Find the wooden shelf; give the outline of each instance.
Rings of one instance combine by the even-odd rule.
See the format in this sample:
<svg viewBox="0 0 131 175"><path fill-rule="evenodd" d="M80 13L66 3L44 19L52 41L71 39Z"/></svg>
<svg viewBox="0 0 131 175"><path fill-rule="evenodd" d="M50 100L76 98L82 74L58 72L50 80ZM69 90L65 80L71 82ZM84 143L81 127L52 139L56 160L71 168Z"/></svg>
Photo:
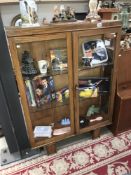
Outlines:
<svg viewBox="0 0 131 175"><path fill-rule="evenodd" d="M107 126L111 124L111 120L110 122L108 118L107 120L105 119L104 119L100 122L98 122L91 124L88 126L84 128L80 128L80 134L94 130L94 128L97 129L97 128L101 128L105 126Z"/></svg>
<svg viewBox="0 0 131 175"><path fill-rule="evenodd" d="M54 101L50 103L45 104L40 107L30 107L30 112L36 113L35 112L46 110L49 110L53 108L61 107L67 105L65 106L69 105L69 99L68 99L63 102L58 102Z"/></svg>
<svg viewBox="0 0 131 175"><path fill-rule="evenodd" d="M93 69L106 66L113 66L113 63L111 62L105 62L107 63L103 63L92 66L79 66L79 71L81 71L89 69Z"/></svg>

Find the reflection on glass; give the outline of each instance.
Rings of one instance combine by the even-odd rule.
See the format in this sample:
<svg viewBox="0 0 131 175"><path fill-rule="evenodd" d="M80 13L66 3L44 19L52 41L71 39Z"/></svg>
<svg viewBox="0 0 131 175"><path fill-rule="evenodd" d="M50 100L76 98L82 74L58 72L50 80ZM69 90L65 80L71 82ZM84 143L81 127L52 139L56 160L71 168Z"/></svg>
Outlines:
<svg viewBox="0 0 131 175"><path fill-rule="evenodd" d="M106 62L108 59L107 51L105 47L104 43L101 39L97 40L99 39L95 40L89 41L83 43L82 45L83 51L83 55L84 55L82 59L84 65L87 66L92 66L100 64Z"/></svg>
<svg viewBox="0 0 131 175"><path fill-rule="evenodd" d="M52 49L50 50L50 54L52 66L52 70L55 71L61 71L66 70L68 66L67 61L67 49L65 48L58 48L56 49Z"/></svg>
<svg viewBox="0 0 131 175"><path fill-rule="evenodd" d="M79 63L78 80L78 84L77 93L79 101L79 127L82 128L89 127L89 126L97 124L108 119L109 109L110 94L112 77L113 59L113 53L114 51L113 46L116 34L110 34L110 33L103 36L95 36L91 38L80 37L79 42Z"/></svg>
<svg viewBox="0 0 131 175"><path fill-rule="evenodd" d="M17 51L19 58L20 67L25 89L26 98L29 106L30 117L32 121L34 138L38 140L39 139L44 138L46 139L54 137L52 136L57 136L71 132L71 126L70 101L69 83L68 72L68 62L67 53L66 40L64 39L59 40L51 40L39 42L32 42L16 45Z"/></svg>

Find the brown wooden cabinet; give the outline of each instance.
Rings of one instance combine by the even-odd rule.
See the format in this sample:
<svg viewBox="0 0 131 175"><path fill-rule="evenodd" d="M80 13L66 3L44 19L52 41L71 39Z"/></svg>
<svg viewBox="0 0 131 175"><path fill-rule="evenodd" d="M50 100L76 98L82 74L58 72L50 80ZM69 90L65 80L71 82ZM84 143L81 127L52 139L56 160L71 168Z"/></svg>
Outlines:
<svg viewBox="0 0 131 175"><path fill-rule="evenodd" d="M129 129L131 129L131 114L130 110L131 102L131 49L121 49L121 51L119 55L118 62L117 80L117 89L115 101L114 114L112 128L113 133L116 134L120 133L121 132L125 131Z"/></svg>
<svg viewBox="0 0 131 175"><path fill-rule="evenodd" d="M98 12L98 13L101 17L103 20L109 20L114 19L113 17L114 13L116 17L118 12L119 14L119 10L116 8L101 8Z"/></svg>
<svg viewBox="0 0 131 175"><path fill-rule="evenodd" d="M102 27L98 28L96 24L92 24L84 22L79 22L59 24L53 24L32 28L18 28L12 27L6 29L12 61L12 65L15 73L21 100L27 131L32 148L39 147L46 145L48 152L55 150L54 144L59 141L77 134L80 134L85 132L94 131L93 138L99 135L100 128L111 124L115 91L116 75L116 59L118 55L121 28L119 22L112 21L102 22ZM40 60L44 60L40 65L45 72L47 67L47 73L40 73L41 70L39 66ZM46 92L46 86L42 83L44 78L48 84L48 88ZM39 96L41 92L43 94Z"/></svg>

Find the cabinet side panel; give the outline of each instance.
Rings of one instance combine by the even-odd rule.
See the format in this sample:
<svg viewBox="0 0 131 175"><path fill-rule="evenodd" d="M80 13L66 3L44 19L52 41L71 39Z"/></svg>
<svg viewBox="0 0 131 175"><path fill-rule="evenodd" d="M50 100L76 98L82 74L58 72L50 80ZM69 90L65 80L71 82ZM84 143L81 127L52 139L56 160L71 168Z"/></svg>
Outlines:
<svg viewBox="0 0 131 175"><path fill-rule="evenodd" d="M18 93L14 76L12 69L10 57L10 55L8 51L8 48L5 35L4 29L3 27L1 17L0 19L0 51L1 55L0 62L1 62L0 67L0 72L1 80L7 102L8 107L14 129L20 150L26 149L26 148L30 147L30 145L28 139L24 122L19 100Z"/></svg>

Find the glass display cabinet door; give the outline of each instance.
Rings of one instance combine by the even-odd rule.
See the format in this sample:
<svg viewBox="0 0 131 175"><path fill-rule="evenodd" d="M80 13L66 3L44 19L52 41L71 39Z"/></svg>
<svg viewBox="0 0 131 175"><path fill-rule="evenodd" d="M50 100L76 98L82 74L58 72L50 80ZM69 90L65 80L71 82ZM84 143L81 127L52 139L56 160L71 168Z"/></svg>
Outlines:
<svg viewBox="0 0 131 175"><path fill-rule="evenodd" d="M117 53L116 42L117 34L114 29L110 34L108 29L94 29L94 30L78 32L74 32L74 51L75 49L74 56L74 73L75 77L74 81L75 87L75 116L77 132L82 133L86 131L94 130L101 127L111 124L111 119L112 115L114 98L115 92L115 63L116 51Z"/></svg>
<svg viewBox="0 0 131 175"><path fill-rule="evenodd" d="M15 45L13 54L14 58L13 62L16 74L21 100L29 137L32 147L40 146L41 145L50 143L61 140L73 134L74 130L74 125L73 102L73 95L72 88L73 90L72 73L72 64L71 33L60 34L51 34L47 36L36 36L16 37L14 41L11 45Z"/></svg>

